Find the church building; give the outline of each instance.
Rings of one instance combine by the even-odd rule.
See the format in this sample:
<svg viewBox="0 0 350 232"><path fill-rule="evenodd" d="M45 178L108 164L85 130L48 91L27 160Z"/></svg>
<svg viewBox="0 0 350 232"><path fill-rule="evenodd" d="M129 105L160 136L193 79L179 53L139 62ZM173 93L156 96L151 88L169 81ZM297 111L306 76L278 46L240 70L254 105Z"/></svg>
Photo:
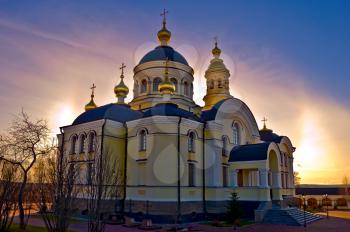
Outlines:
<svg viewBox="0 0 350 232"><path fill-rule="evenodd" d="M227 210L227 204L232 192L236 192L246 215L258 220L262 219L264 212L274 206L285 207L294 196L295 191L293 175L293 153L295 149L288 137L278 135L266 127L265 120L263 129L259 129L255 117L245 102L231 95L229 90L230 72L220 57L221 51L216 42L212 52L212 58L205 73L206 85L205 106L199 106L193 99L193 91L194 71L185 58L170 45L171 33L167 28L165 14L163 14L163 24L157 35L160 44L145 55L133 69L133 99L128 103L124 101L129 92L129 88L124 82L124 64L121 68L120 82L109 90L114 90L116 101L98 107L94 102L94 85L92 89L91 100L85 107L85 111L78 116L71 125L61 127L61 132L58 136L61 152L79 172L82 182L88 184L89 178L84 178L97 167L96 163L100 156L110 157L109 162L115 162L115 167L109 163L104 165L118 169L113 171L121 173L121 193L111 200L117 203L108 205L114 210L122 209L124 214L135 215L147 215L156 221L171 221L175 217L184 221L200 220L205 215L223 215Z"/></svg>

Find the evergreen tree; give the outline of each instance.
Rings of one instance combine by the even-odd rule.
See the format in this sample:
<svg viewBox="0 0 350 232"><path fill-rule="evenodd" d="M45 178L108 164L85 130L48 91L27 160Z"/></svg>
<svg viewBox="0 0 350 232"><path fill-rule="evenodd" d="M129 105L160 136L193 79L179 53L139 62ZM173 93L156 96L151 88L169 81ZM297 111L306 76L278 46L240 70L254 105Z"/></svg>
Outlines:
<svg viewBox="0 0 350 232"><path fill-rule="evenodd" d="M238 198L239 199L238 195L236 192L232 192L231 195L231 197L227 207L228 211L227 212L227 219L229 223L233 223L235 225L233 226L239 225L239 219L242 217L243 213L243 212L239 204Z"/></svg>

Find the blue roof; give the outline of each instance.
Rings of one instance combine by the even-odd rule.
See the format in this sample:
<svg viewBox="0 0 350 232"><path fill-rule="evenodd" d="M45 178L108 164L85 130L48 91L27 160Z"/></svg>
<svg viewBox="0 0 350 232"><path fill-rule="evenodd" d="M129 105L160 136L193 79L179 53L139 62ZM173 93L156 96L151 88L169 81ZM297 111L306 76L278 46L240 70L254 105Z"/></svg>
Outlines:
<svg viewBox="0 0 350 232"><path fill-rule="evenodd" d="M174 116L186 118L191 119L197 121L199 121L199 118L193 114L193 113L180 108L175 104L171 103L161 103L147 110L143 113L143 117L149 117L158 115L159 116Z"/></svg>
<svg viewBox="0 0 350 232"><path fill-rule="evenodd" d="M222 100L215 104L210 110L204 111L202 112L201 116L201 120L204 121L208 121L215 120L216 115L218 111L218 110L220 107L227 99L223 99L225 100Z"/></svg>
<svg viewBox="0 0 350 232"><path fill-rule="evenodd" d="M232 149L230 153L229 162L249 161L258 160L266 160L267 158L267 153L270 143L259 143L257 144L253 144L243 145L237 146Z"/></svg>
<svg viewBox="0 0 350 232"><path fill-rule="evenodd" d="M171 61L178 62L183 64L188 65L188 63L186 59L179 53L169 46L158 46L153 50L149 52L140 60L139 64L141 64L152 61L166 60L167 58Z"/></svg>
<svg viewBox="0 0 350 232"><path fill-rule="evenodd" d="M260 137L261 140L267 142L271 142L280 143L282 139L285 136L280 136L272 132L273 131L268 129L266 130L263 129L259 131Z"/></svg>
<svg viewBox="0 0 350 232"><path fill-rule="evenodd" d="M108 104L85 112L78 116L74 121L72 125L75 125L85 123L102 119L109 119L114 121L123 122L134 120L142 117L142 113L141 112L132 110L128 105L121 104L117 104L111 103L113 104Z"/></svg>

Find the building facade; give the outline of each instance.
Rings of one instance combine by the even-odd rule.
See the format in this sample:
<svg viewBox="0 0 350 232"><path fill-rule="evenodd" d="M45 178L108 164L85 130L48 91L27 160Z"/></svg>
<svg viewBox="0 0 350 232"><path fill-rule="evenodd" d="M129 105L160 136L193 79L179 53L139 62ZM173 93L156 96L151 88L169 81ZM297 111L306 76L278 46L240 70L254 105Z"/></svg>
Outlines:
<svg viewBox="0 0 350 232"><path fill-rule="evenodd" d="M72 124L61 128L61 133L58 137L60 142L61 152L79 170L81 183L88 183L87 177L96 165L96 160L103 156L109 157L108 164L115 163L122 176L123 192L115 197L123 206L123 212L131 214L137 213L166 218L174 216L194 220L202 215L212 215L225 213L227 201L233 191L238 193L239 198L248 215L252 216L269 208L273 202L282 205L283 201L294 197L293 162L293 153L295 149L288 137L277 135L265 126L260 131L253 114L244 102L230 94L229 87L230 73L220 56L221 52L216 43L212 51L213 57L205 74L207 88L203 106L197 105L193 99L193 70L184 57L170 46L171 33L167 28L164 16L162 29L157 34L160 45L146 54L134 68L133 100L128 103L123 102L130 90L124 82L123 64L120 83L113 89L117 98L116 102L97 107L94 101L94 95L92 91L91 100L85 107L85 112L78 116Z"/></svg>

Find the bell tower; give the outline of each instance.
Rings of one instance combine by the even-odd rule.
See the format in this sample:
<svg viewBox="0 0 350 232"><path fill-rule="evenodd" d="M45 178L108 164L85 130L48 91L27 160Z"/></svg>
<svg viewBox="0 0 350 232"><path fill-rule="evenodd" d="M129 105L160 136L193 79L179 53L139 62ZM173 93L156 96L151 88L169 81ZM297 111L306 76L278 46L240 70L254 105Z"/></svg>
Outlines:
<svg viewBox="0 0 350 232"><path fill-rule="evenodd" d="M203 110L207 110L211 109L214 105L220 101L225 99L232 98L229 91L229 79L230 75L229 71L224 64L222 59L220 59L221 50L218 46L217 40L215 37L215 47L211 50L214 57L210 62L209 66L205 73L206 82L207 86L207 93L203 99L205 103Z"/></svg>

